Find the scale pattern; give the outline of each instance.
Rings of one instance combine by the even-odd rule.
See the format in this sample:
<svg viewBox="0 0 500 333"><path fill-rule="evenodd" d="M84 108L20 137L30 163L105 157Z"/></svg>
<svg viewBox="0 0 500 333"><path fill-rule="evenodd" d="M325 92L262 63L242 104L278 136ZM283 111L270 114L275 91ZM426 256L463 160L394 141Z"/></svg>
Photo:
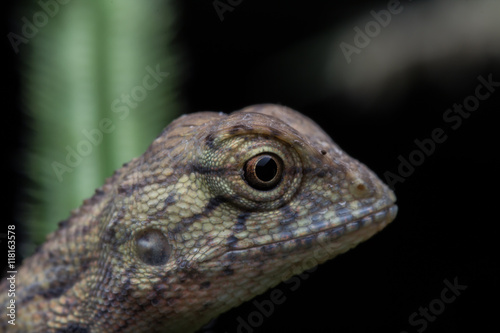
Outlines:
<svg viewBox="0 0 500 333"><path fill-rule="evenodd" d="M196 330L212 318L248 300L296 274L332 258L374 235L394 219L397 211L394 194L368 168L345 153L312 120L286 107L274 105L255 105L230 114L205 112L182 116L170 124L142 155L126 164L64 221L31 258L26 259L18 273L16 296L17 315L15 328L2 319L0 326L2 332L187 332ZM8 286L5 279L0 287L0 304L6 307ZM276 178L272 181L262 180L259 167ZM266 156L272 167L258 166L259 156Z"/></svg>

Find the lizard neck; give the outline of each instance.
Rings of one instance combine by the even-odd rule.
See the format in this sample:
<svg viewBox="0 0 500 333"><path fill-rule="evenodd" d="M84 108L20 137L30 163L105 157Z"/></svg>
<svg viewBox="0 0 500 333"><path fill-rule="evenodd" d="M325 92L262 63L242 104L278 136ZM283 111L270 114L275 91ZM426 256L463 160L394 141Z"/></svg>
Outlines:
<svg viewBox="0 0 500 333"><path fill-rule="evenodd" d="M84 285L90 282L87 278L95 275L90 272L98 268L94 266L99 253L98 234L101 222L107 213L106 209L112 197L111 193L114 189L114 181L119 175L118 171L104 186L97 190L93 196L85 201L81 207L73 211L69 218L59 223L59 228L47 237L47 241L36 250L35 254L23 261L23 265L15 276L16 289L13 298L8 296L10 282L4 279L0 285L0 304L4 305L9 303L11 298L15 300L16 312L15 328L21 332L35 332L44 327L58 328L60 324L72 317L84 315L88 295L77 291L88 289ZM5 332L10 325L5 319L0 322L0 331ZM39 313L41 308L48 310L43 313Z"/></svg>

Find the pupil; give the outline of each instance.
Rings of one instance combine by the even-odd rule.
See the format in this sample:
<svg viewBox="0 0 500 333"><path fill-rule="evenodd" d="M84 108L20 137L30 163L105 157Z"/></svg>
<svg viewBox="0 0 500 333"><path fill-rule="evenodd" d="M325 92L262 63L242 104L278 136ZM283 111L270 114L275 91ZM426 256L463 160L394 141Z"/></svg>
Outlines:
<svg viewBox="0 0 500 333"><path fill-rule="evenodd" d="M276 175L278 170L278 167L274 159L268 156L263 156L265 157L260 158L258 162L256 163L255 168L255 172L258 179L265 182L271 181Z"/></svg>

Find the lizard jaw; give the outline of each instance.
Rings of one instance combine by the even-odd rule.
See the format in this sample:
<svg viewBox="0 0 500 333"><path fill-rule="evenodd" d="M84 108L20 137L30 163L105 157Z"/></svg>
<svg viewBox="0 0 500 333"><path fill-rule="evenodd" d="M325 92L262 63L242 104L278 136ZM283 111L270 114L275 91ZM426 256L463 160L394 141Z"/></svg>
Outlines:
<svg viewBox="0 0 500 333"><path fill-rule="evenodd" d="M245 258L251 258L257 251L263 253L272 253L277 251L286 254L292 251L296 251L302 248L306 250L314 246L324 247L328 249L335 249L335 255L330 256L327 260L332 258L339 254L344 252L358 244L366 240L382 229L395 219L398 209L397 205L392 202L380 209L353 220L347 220L340 224L331 225L327 222L323 223L324 227L292 237L288 234L283 234L281 239L260 244L255 244L248 246L236 243L227 251L219 255L221 260L225 257L230 258L232 262L236 257L240 260L245 260Z"/></svg>

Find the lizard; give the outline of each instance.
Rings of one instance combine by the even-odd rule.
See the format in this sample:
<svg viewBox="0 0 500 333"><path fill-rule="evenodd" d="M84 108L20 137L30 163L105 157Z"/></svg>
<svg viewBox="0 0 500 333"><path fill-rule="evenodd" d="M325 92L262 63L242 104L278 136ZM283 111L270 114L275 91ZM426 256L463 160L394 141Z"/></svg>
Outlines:
<svg viewBox="0 0 500 333"><path fill-rule="evenodd" d="M4 313L0 326L2 332L108 333L113 332L193 332L218 315L248 300L296 274L322 263L346 251L372 236L389 224L397 214L396 198L393 192L367 167L341 150L313 120L285 106L261 103L229 114L218 112L200 112L182 116L167 126L142 155L123 165L80 207L72 212L34 253L22 263L16 277L15 305L15 326L8 324ZM0 303L4 312L7 305L8 280L0 285Z"/></svg>

